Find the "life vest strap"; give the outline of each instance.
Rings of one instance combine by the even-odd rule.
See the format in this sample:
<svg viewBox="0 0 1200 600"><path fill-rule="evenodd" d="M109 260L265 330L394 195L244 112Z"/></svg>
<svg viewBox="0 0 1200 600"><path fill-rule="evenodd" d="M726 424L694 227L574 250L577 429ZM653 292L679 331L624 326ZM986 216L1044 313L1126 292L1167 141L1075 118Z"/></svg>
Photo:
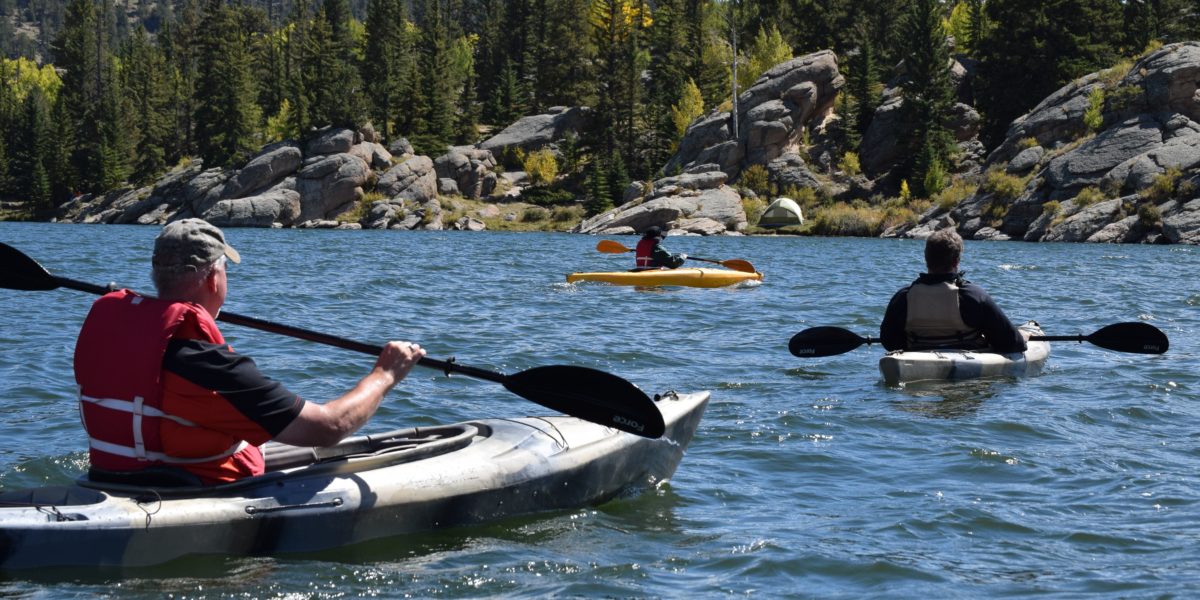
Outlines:
<svg viewBox="0 0 1200 600"><path fill-rule="evenodd" d="M183 458L171 456L160 452L142 450L139 454L138 449L107 442L89 436L89 446L93 450L117 456L141 460L183 465L204 463L229 457L248 447L249 443L241 440L222 453L212 456L193 458Z"/></svg>

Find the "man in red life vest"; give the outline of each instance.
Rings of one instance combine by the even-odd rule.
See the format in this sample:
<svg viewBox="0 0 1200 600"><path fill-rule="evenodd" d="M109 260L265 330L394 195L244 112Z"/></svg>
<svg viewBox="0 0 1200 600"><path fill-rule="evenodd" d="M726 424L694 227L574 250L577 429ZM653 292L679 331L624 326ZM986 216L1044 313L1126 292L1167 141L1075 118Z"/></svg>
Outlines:
<svg viewBox="0 0 1200 600"><path fill-rule="evenodd" d="M1013 325L992 298L979 286L965 280L959 266L964 245L962 239L952 226L937 231L927 239L924 252L928 272L922 274L910 285L898 291L891 300L880 327L880 341L886 350L963 349L976 349L1002 353L1024 352L1028 335Z"/></svg>
<svg viewBox="0 0 1200 600"><path fill-rule="evenodd" d="M645 270L663 268L673 269L681 266L688 257L685 253L673 254L661 245L661 240L666 237L661 228L657 226L652 226L643 232L643 236L636 246L636 270Z"/></svg>
<svg viewBox="0 0 1200 600"><path fill-rule="evenodd" d="M306 401L261 373L252 359L235 353L224 340L214 320L227 296L226 261L240 262L240 255L227 244L221 230L200 219L186 219L167 224L155 240L152 276L160 298L144 297L125 289L111 292L95 302L82 328L74 356L82 420L89 437L90 477L140 481L130 474L152 481L168 473L171 480L208 484L228 482L264 473L264 460L258 446L270 440L301 446L330 446L360 428L374 414L383 398L413 367L426 352L416 344L392 341L385 346L372 370L348 392L324 404Z"/></svg>

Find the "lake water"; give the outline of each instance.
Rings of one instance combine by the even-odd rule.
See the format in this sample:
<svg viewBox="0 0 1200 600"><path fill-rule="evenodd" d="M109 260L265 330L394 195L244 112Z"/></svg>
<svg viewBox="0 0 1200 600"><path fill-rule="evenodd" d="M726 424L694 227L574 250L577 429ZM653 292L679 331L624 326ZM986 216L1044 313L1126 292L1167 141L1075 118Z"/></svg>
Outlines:
<svg viewBox="0 0 1200 600"><path fill-rule="evenodd" d="M728 289L643 289L563 282L568 271L628 269L633 256L599 254L593 237L566 234L283 230L227 230L244 261L231 270L228 310L374 343L398 338L418 341L436 357L510 373L549 363L589 366L627 378L648 392L712 390L712 403L672 482L658 489L599 506L431 533L308 557L206 559L117 575L82 572L0 575L0 595L35 598L109 596L157 598L508 597L911 597L966 598L1010 596L1196 597L1200 591L1200 247L968 242L963 267L1018 321L1037 320L1050 335L1088 334L1111 322L1146 321L1168 334L1172 349L1162 357L1115 353L1084 343L1056 342L1044 374L1028 379L895 388L884 386L877 371L878 345L823 359L799 359L787 353L787 339L807 326L832 325L873 336L890 295L922 269L920 241L814 238L669 238L670 249L713 259L746 258L765 274L763 285ZM85 440L78 423L70 361L75 337L93 297L74 291L26 292L0 290L0 384L8 403L0 418L0 489L68 482L85 469ZM0 240L29 254L58 276L149 291L149 257L157 227L0 223ZM366 432L481 418L543 414L545 410L486 382L421 369L391 394ZM341 393L373 364L367 356L225 325L230 343L303 397L324 401Z"/></svg>

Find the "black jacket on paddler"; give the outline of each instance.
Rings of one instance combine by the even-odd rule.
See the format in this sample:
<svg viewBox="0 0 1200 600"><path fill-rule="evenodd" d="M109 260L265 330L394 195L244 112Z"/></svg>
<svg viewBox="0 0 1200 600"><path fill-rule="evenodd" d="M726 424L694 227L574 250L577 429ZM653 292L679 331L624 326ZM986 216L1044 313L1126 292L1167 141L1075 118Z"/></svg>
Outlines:
<svg viewBox="0 0 1200 600"><path fill-rule="evenodd" d="M898 291L891 299L880 327L880 341L886 350L908 349L909 338L907 330L908 294L912 285L921 284L954 283L959 287L958 294L959 311L963 322L968 326L979 329L988 343L988 351L1000 353L1023 352L1027 346L1024 338L1018 328L1014 326L993 299L979 286L962 279L963 272L947 274L931 274L922 273L916 281Z"/></svg>
<svg viewBox="0 0 1200 600"><path fill-rule="evenodd" d="M660 240L652 238L643 238L638 244L636 250L636 270L641 270L655 268L668 268L672 269L680 267L685 261L684 255L672 253L663 247Z"/></svg>

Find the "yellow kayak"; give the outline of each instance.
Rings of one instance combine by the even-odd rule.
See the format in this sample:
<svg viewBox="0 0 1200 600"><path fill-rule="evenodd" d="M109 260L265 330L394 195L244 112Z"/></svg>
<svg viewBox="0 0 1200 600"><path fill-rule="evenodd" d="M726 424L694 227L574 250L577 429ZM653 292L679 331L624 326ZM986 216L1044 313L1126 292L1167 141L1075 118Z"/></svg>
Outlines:
<svg viewBox="0 0 1200 600"><path fill-rule="evenodd" d="M707 288L725 287L747 281L762 281L763 275L757 272L752 273L723 269L693 268L679 268L639 271L570 273L566 278L569 283L584 281L604 282L616 285L649 286L681 286Z"/></svg>

